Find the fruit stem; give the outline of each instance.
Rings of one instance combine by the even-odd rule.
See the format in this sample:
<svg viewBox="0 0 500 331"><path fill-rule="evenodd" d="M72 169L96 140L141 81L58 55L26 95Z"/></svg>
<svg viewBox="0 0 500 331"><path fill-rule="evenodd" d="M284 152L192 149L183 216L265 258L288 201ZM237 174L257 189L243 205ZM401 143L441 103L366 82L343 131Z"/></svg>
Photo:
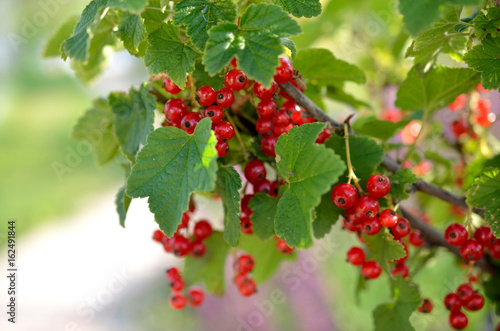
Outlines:
<svg viewBox="0 0 500 331"><path fill-rule="evenodd" d="M229 113L229 111L228 110L225 114L228 120L234 128L235 132L235 134L241 146L244 158L247 163L248 161L248 153L244 144L242 138L238 129L236 125L235 124L233 119Z"/></svg>
<svg viewBox="0 0 500 331"><path fill-rule="evenodd" d="M352 179L354 182L354 184L360 193L364 192L359 184L359 179L355 174L352 165L350 156L349 139L349 128L348 123L343 123L344 129L344 135L346 150L346 157L348 168L348 184L350 184Z"/></svg>
<svg viewBox="0 0 500 331"><path fill-rule="evenodd" d="M189 74L188 77L190 84L190 90L191 88L190 95L191 105L194 106L199 109L200 113L201 111L201 106L196 99L196 91L194 79L192 74Z"/></svg>
<svg viewBox="0 0 500 331"><path fill-rule="evenodd" d="M472 207L468 206L468 209L466 217L466 223L465 225L470 239L471 238L473 237L472 224Z"/></svg>

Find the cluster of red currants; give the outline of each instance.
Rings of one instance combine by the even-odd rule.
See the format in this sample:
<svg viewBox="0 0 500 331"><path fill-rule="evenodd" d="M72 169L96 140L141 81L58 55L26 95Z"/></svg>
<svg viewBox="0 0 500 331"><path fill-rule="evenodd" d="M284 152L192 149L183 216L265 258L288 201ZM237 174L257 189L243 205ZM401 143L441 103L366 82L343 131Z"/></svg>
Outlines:
<svg viewBox="0 0 500 331"><path fill-rule="evenodd" d="M235 273L234 282L238 289L240 293L244 296L250 296L257 292L257 286L255 281L251 278L249 274L253 269L255 265L254 258L250 255L244 254L239 256L237 260L234 264L234 269Z"/></svg>
<svg viewBox="0 0 500 331"><path fill-rule="evenodd" d="M460 253L463 258L468 261L478 261L483 255L486 247L490 256L495 259L500 259L500 240L494 237L494 235L491 229L488 225L484 225L476 229L472 238L469 239L469 233L464 225L457 223L450 224L445 231L445 240L451 245L460 247Z"/></svg>
<svg viewBox="0 0 500 331"><path fill-rule="evenodd" d="M367 279L375 279L379 277L382 271L381 267L378 262L371 260L366 261L366 256L364 250L359 247L353 247L348 250L347 255L347 261L355 266L361 266L360 273L361 271L361 275Z"/></svg>
<svg viewBox="0 0 500 331"><path fill-rule="evenodd" d="M173 267L166 270L166 276L170 283L172 291L169 301L170 305L175 309L182 309L188 304L192 307L197 307L203 302L204 298L204 293L201 289L195 288L191 288L187 293L186 297L182 292L185 286L184 282L177 268Z"/></svg>
<svg viewBox="0 0 500 331"><path fill-rule="evenodd" d="M461 311L462 307L471 312L479 311L483 308L485 301L483 296L472 288L470 284L466 283L459 286L456 291L446 295L444 299L445 308L450 311L449 322L452 328L459 330L465 329L468 324L468 319L466 314Z"/></svg>

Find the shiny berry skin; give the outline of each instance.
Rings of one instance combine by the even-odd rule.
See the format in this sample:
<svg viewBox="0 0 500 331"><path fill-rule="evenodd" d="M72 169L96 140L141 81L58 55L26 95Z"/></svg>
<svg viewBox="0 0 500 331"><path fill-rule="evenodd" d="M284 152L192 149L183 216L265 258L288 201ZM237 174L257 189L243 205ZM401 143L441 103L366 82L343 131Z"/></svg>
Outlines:
<svg viewBox="0 0 500 331"><path fill-rule="evenodd" d="M474 237L478 242L479 242L485 247L490 247L494 239L494 237L493 232L492 232L490 227L486 225L484 225L475 230Z"/></svg>
<svg viewBox="0 0 500 331"><path fill-rule="evenodd" d="M490 256L494 259L500 259L500 240L498 239L497 239L493 241L493 242L490 246L488 251Z"/></svg>
<svg viewBox="0 0 500 331"><path fill-rule="evenodd" d="M204 115L205 117L209 117L212 121L212 124L215 124L220 123L224 115L223 109L220 107L216 105L215 105L207 107L204 111Z"/></svg>
<svg viewBox="0 0 500 331"><path fill-rule="evenodd" d="M176 278L180 277L180 274L178 269L174 267L170 267L172 268L167 269L166 274L167 279L171 281L175 279Z"/></svg>
<svg viewBox="0 0 500 331"><path fill-rule="evenodd" d="M359 224L354 224L347 219L345 217L343 220L343 229L344 229L350 232L356 233L360 233L361 231L361 225Z"/></svg>
<svg viewBox="0 0 500 331"><path fill-rule="evenodd" d="M278 251L279 251L283 254L291 254L293 250L293 248L290 248L287 244L285 240L282 240L278 239L277 242L277 247Z"/></svg>
<svg viewBox="0 0 500 331"><path fill-rule="evenodd" d="M411 229L411 228L410 224L408 220L402 217L399 217L396 225L390 228L392 233L393 233L395 239L399 239L404 237L406 236L410 233Z"/></svg>
<svg viewBox="0 0 500 331"><path fill-rule="evenodd" d="M366 257L365 253L363 249L359 247L351 247L347 252L347 261L353 265L356 266L362 265L365 261Z"/></svg>
<svg viewBox="0 0 500 331"><path fill-rule="evenodd" d="M170 240L172 241L171 245L172 245L174 255L178 256L176 257L181 257L186 255L190 252L191 248L191 245L190 240L182 236L175 236Z"/></svg>
<svg viewBox="0 0 500 331"><path fill-rule="evenodd" d="M385 209L380 213L379 218L380 222L383 226L391 228L392 227L396 225L399 217L395 211L391 209Z"/></svg>
<svg viewBox="0 0 500 331"><path fill-rule="evenodd" d="M277 106L275 101L272 99L265 99L261 101L260 101L258 105L257 106L257 112L260 118L263 119L270 119L275 115Z"/></svg>
<svg viewBox="0 0 500 331"><path fill-rule="evenodd" d="M209 106L215 103L217 94L216 93L214 89L211 86L205 85L199 88L197 92L197 98L200 104L204 106Z"/></svg>
<svg viewBox="0 0 500 331"><path fill-rule="evenodd" d="M241 231L246 234L253 234L252 223L250 217L251 216L245 215L240 217L240 221Z"/></svg>
<svg viewBox="0 0 500 331"><path fill-rule="evenodd" d="M184 287L184 281L179 277L175 277L177 278L173 278L170 283L170 287L172 290L173 291L182 291Z"/></svg>
<svg viewBox="0 0 500 331"><path fill-rule="evenodd" d="M245 177L247 181L253 184L255 184L265 180L266 178L267 172L263 162L259 160L256 159L251 161L246 164L244 171Z"/></svg>
<svg viewBox="0 0 500 331"><path fill-rule="evenodd" d="M407 265L405 264L397 264L391 271L391 275L394 276L401 275L402 278L407 278L409 274L409 269Z"/></svg>
<svg viewBox="0 0 500 331"><path fill-rule="evenodd" d="M382 270L379 264L375 261L365 261L361 266L361 275L367 279L375 279L379 277L382 271Z"/></svg>
<svg viewBox="0 0 500 331"><path fill-rule="evenodd" d="M242 71L237 69L233 69L229 71L228 71L225 76L225 83L228 88L234 91L239 91L245 88L245 87L247 83L247 78L246 74Z"/></svg>
<svg viewBox="0 0 500 331"><path fill-rule="evenodd" d="M273 131L274 134L279 137L280 136L285 133L288 133L293 126L293 124L289 124L285 126L274 126Z"/></svg>
<svg viewBox="0 0 500 331"><path fill-rule="evenodd" d="M166 77L163 81L162 87L164 88L167 93L174 95L180 93L182 90L175 84L173 82L170 78Z"/></svg>
<svg viewBox="0 0 500 331"><path fill-rule="evenodd" d="M375 235L379 233L381 229L381 225L379 222L378 218L374 217L376 218L369 219L364 221L362 225L362 230L365 234L370 235Z"/></svg>
<svg viewBox="0 0 500 331"><path fill-rule="evenodd" d="M425 298L424 298L421 306L417 308L417 311L423 313L431 313L433 309L433 305L431 301L429 299Z"/></svg>
<svg viewBox="0 0 500 331"><path fill-rule="evenodd" d="M255 281L251 279L247 278L245 282L240 286L238 288L239 292L244 296L250 296L256 292L256 288L257 288Z"/></svg>
<svg viewBox="0 0 500 331"><path fill-rule="evenodd" d="M234 94L232 90L228 88L221 88L221 89L217 91L216 101L217 105L221 107L222 108L227 108L231 106L233 104L234 100Z"/></svg>
<svg viewBox="0 0 500 331"><path fill-rule="evenodd" d="M215 145L218 155L218 157L222 157L226 156L229 151L229 147L228 143L221 140L218 140L216 146Z"/></svg>
<svg viewBox="0 0 500 331"><path fill-rule="evenodd" d="M460 330L464 329L467 327L468 323L468 319L466 315L460 311L455 311L450 314L449 319L450 326L455 329Z"/></svg>
<svg viewBox="0 0 500 331"><path fill-rule="evenodd" d="M484 298L481 294L474 292L471 297L464 305L465 309L469 310L470 311L477 311L482 309L485 303Z"/></svg>
<svg viewBox="0 0 500 331"><path fill-rule="evenodd" d="M446 241L451 245L457 246L461 246L467 239L468 235L468 233L464 225L458 223L454 223L454 224L449 225L445 231L444 236Z"/></svg>
<svg viewBox="0 0 500 331"><path fill-rule="evenodd" d="M169 100L168 100L164 108L164 114L168 122L173 123L180 123L183 117L186 116L187 112L187 108L183 99L178 98L174 98Z"/></svg>
<svg viewBox="0 0 500 331"><path fill-rule="evenodd" d="M191 244L191 254L196 257L201 257L205 254L206 250L206 246L202 241L198 240Z"/></svg>
<svg viewBox="0 0 500 331"><path fill-rule="evenodd" d="M270 133L272 130L273 132L273 126L272 121L267 119L259 118L256 122L255 126L256 130L259 134L264 135Z"/></svg>
<svg viewBox="0 0 500 331"><path fill-rule="evenodd" d="M275 148L275 146L277 142L278 137L272 133L271 134L265 135L262 139L260 143L261 149L264 154L271 157L276 157Z"/></svg>
<svg viewBox="0 0 500 331"><path fill-rule="evenodd" d="M178 293L174 293L170 296L169 300L169 304L170 304L172 308L179 310L184 308L186 306L187 302L187 300L182 294Z"/></svg>
<svg viewBox="0 0 500 331"><path fill-rule="evenodd" d="M164 236L165 236L163 232L160 230L156 230L153 234L153 240L157 242L160 242L161 243Z"/></svg>
<svg viewBox="0 0 500 331"><path fill-rule="evenodd" d="M234 127L229 122L225 121L221 121L220 123L214 124L212 128L213 128L215 135L219 141L220 140L221 140L226 142L234 137L235 133Z"/></svg>
<svg viewBox="0 0 500 331"><path fill-rule="evenodd" d="M207 238L211 235L213 230L211 225L208 221L204 220L200 220L195 224L194 231L194 235L197 239L202 240Z"/></svg>
<svg viewBox="0 0 500 331"><path fill-rule="evenodd" d="M333 203L338 207L342 209L348 209L354 206L358 198L358 192L356 188L352 185L347 183L343 183L336 185L332 191L331 195Z"/></svg>
<svg viewBox="0 0 500 331"><path fill-rule="evenodd" d="M484 253L484 247L475 239L470 239L460 246L460 253L463 258L468 261L475 261L480 260Z"/></svg>
<svg viewBox="0 0 500 331"><path fill-rule="evenodd" d="M272 98L278 89L278 84L274 81L273 80L269 89L267 89L262 85L260 83L256 82L253 89L254 93L259 99L263 100Z"/></svg>
<svg viewBox="0 0 500 331"><path fill-rule="evenodd" d="M372 176L368 179L366 187L369 194L373 197L379 199L384 197L389 193L391 186L389 179L385 176L380 174L377 174Z"/></svg>
<svg viewBox="0 0 500 331"><path fill-rule="evenodd" d="M409 243L415 247L420 247L424 244L425 240L425 239L422 235L421 231L417 229L415 229L409 234L409 238L408 239Z"/></svg>
<svg viewBox="0 0 500 331"><path fill-rule="evenodd" d="M328 128L325 128L319 135L315 142L315 143L319 144L323 144L330 137L332 133L331 132Z"/></svg>
<svg viewBox="0 0 500 331"><path fill-rule="evenodd" d="M200 114L196 112L189 112L182 118L181 123L181 127L185 132L189 134L193 134L197 125L201 120L202 118L201 114Z"/></svg>
<svg viewBox="0 0 500 331"><path fill-rule="evenodd" d="M346 222L352 225L359 225L359 230L361 230L361 227L363 223L365 220L364 218L360 218L356 215L354 206L345 211Z"/></svg>
<svg viewBox="0 0 500 331"><path fill-rule="evenodd" d="M201 305L204 300L204 292L200 289L193 288L188 291L187 296L191 307L196 307L200 305Z"/></svg>
<svg viewBox="0 0 500 331"><path fill-rule="evenodd" d="M281 109L273 116L272 121L272 123L276 126L286 126L292 123L292 119L291 117L286 110Z"/></svg>
<svg viewBox="0 0 500 331"><path fill-rule="evenodd" d="M474 294L474 291L471 285L467 283L461 285L457 288L456 293L460 299L462 303L464 303L471 299L473 294Z"/></svg>
<svg viewBox="0 0 500 331"><path fill-rule="evenodd" d="M280 58L280 66L276 68L277 71L275 75L274 74L274 79L277 83L282 84L289 82L293 77L293 72L294 72L292 63L291 62L288 58Z"/></svg>
<svg viewBox="0 0 500 331"><path fill-rule="evenodd" d="M255 261L253 257L247 254L246 254L239 256L237 263L238 273L241 274L246 274L252 271L254 267L255 263Z"/></svg>
<svg viewBox="0 0 500 331"><path fill-rule="evenodd" d="M354 206L357 218L358 217L364 219L368 219L376 217L379 211L379 204L377 200L371 196L365 195L366 196L359 197L356 202Z"/></svg>
<svg viewBox="0 0 500 331"><path fill-rule="evenodd" d="M452 312L459 311L461 311L460 310L462 306L462 302L459 295L455 293L450 293L445 296L444 301L443 300L446 309Z"/></svg>
<svg viewBox="0 0 500 331"><path fill-rule="evenodd" d="M258 183L254 184L254 193L265 193L269 194L271 192L272 186L271 182L267 180L265 180Z"/></svg>

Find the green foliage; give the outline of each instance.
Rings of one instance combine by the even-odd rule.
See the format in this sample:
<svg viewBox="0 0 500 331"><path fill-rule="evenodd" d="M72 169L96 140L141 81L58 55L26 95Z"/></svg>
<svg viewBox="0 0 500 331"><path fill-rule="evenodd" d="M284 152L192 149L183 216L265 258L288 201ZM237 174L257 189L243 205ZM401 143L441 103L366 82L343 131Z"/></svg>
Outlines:
<svg viewBox="0 0 500 331"><path fill-rule="evenodd" d="M128 95L120 92L114 92L109 95L109 103L115 116L114 123L117 137L121 147L121 151L128 157L130 161L134 162L137 153L141 144L144 144L149 133L153 130L154 112L156 106L156 102L154 98L149 92L149 85L143 84L138 91L131 87Z"/></svg>
<svg viewBox="0 0 500 331"><path fill-rule="evenodd" d="M466 53L463 59L466 64L470 67L481 73L481 82L484 89L495 89L500 88L500 64L498 60L500 56L500 38L494 38L488 35L482 42L481 44L475 46Z"/></svg>
<svg viewBox="0 0 500 331"><path fill-rule="evenodd" d="M313 224L313 232L315 238L320 239L330 232L332 228L338 220L340 215L340 209L335 206L332 202L331 196L331 192L329 191L322 196L320 204L317 207L315 211L315 218Z"/></svg>
<svg viewBox="0 0 500 331"><path fill-rule="evenodd" d="M254 197L250 201L249 206L253 213L251 216L252 228L255 234L262 240L266 240L271 237L275 234L274 225L274 221L277 209L278 199L267 194L261 193L256 193Z"/></svg>
<svg viewBox="0 0 500 331"><path fill-rule="evenodd" d="M135 55L139 55L139 47L144 40L145 40L147 36L147 32L146 27L141 16L128 13L123 13L119 15L120 19L119 29L118 27L117 35L123 42L124 47L128 50L130 54Z"/></svg>
<svg viewBox="0 0 500 331"><path fill-rule="evenodd" d="M125 228L125 223L126 215L132 199L125 194L126 190L126 189L125 185L124 187L120 188L116 196L115 203L117 212L119 216L120 225Z"/></svg>
<svg viewBox="0 0 500 331"><path fill-rule="evenodd" d="M108 0L108 6L115 8L124 9L128 11L140 13L138 12L141 12L143 8L146 4L147 0Z"/></svg>
<svg viewBox="0 0 500 331"><path fill-rule="evenodd" d="M363 234L363 240L366 244L370 255L369 259L377 261L379 263L383 270L389 273L390 271L388 262L394 261L404 257L406 253L402 244L395 240L394 240L392 235L384 229L376 235L371 236Z"/></svg>
<svg viewBox="0 0 500 331"><path fill-rule="evenodd" d="M321 198L339 178L346 168L345 164L333 151L315 143L319 134L324 128L326 124L314 123L292 128L289 133L280 136L276 145L276 155L278 173L287 181L286 188L278 203L275 220L275 230L277 235L286 241L289 246L295 246L299 248L304 248L312 246L312 225L313 219L312 210L321 202Z"/></svg>
<svg viewBox="0 0 500 331"><path fill-rule="evenodd" d="M394 199L399 201L404 200L410 198L406 190L407 185L410 185L418 181L418 177L409 169L400 169L394 174L389 177L391 184L391 188L390 193L393 198Z"/></svg>
<svg viewBox="0 0 500 331"><path fill-rule="evenodd" d="M220 72L235 56L238 60L238 67L246 72L247 76L260 82L266 86L269 86L279 64L278 57L283 51L282 43L280 37L286 37L295 35L301 32L299 25L277 6L261 3L257 5L250 5L240 18L240 24L226 23L220 23L209 30L209 38L206 45L203 61L207 71L212 76Z"/></svg>
<svg viewBox="0 0 500 331"><path fill-rule="evenodd" d="M290 13L296 17L308 17L318 16L321 12L321 5L320 0L273 0L274 3L283 7L286 11Z"/></svg>
<svg viewBox="0 0 500 331"><path fill-rule="evenodd" d="M411 121L407 120L403 120L398 122L394 122L382 120L380 120L372 116L364 117L356 120L352 126L355 131L359 134L377 138L382 140L386 140L392 137L403 128Z"/></svg>
<svg viewBox="0 0 500 331"><path fill-rule="evenodd" d="M71 37L74 29L80 18L76 16L72 16L68 18L48 40L45 45L43 51L43 56L47 58L50 57L56 57L61 55L61 45L63 41ZM64 59L67 55L63 55Z"/></svg>
<svg viewBox="0 0 500 331"><path fill-rule="evenodd" d="M215 192L221 197L223 204L225 216L224 227L224 240L232 246L236 246L238 244L238 240L240 233L240 220L239 216L240 206L239 207L240 196L239 191L242 187L242 185L240 177L236 170L232 167L219 166L217 173L217 179L215 188Z"/></svg>
<svg viewBox="0 0 500 331"><path fill-rule="evenodd" d="M485 220L490 225L492 230L497 238L500 237L500 203L499 205L500 197L500 169L491 167L484 170L480 177L476 178L476 179L469 189L466 196L467 198L467 203L469 206L478 208L485 209Z"/></svg>
<svg viewBox="0 0 500 331"><path fill-rule="evenodd" d="M282 45L288 50L287 53L292 60L293 61L294 61L297 54L297 50L294 41L291 40L287 38L281 38Z"/></svg>
<svg viewBox="0 0 500 331"><path fill-rule="evenodd" d="M157 129L148 136L147 143L138 154L137 159L127 183L127 195L131 197L148 197L149 206L162 230L169 236L173 235L181 221L182 214L188 209L188 204L191 194L197 192L211 192L215 187L216 173L217 167L216 160L217 154L215 149L216 139L214 134L211 130L211 120L205 117L197 126L192 136L181 130L173 127L166 127Z"/></svg>
<svg viewBox="0 0 500 331"><path fill-rule="evenodd" d="M500 36L500 7L493 7L488 9L487 14L479 10L477 17L471 22L474 24L475 33L478 40L482 40L486 38L486 36L491 35L491 37L495 38Z"/></svg>

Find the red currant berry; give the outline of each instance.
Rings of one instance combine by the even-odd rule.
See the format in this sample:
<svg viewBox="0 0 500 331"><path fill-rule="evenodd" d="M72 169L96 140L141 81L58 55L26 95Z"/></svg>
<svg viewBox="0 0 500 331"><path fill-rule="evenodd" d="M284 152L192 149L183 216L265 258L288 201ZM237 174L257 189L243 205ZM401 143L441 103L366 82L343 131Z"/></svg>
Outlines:
<svg viewBox="0 0 500 331"><path fill-rule="evenodd" d="M459 330L465 329L467 327L468 323L468 319L466 315L460 311L456 311L451 313L449 318L449 322L452 328Z"/></svg>
<svg viewBox="0 0 500 331"><path fill-rule="evenodd" d="M467 133L467 125L464 120L460 119L453 121L450 127L451 130L455 137L458 138L463 134Z"/></svg>
<svg viewBox="0 0 500 331"><path fill-rule="evenodd" d="M260 118L263 119L270 119L275 115L277 106L275 101L272 99L265 99L261 101L260 101L258 105L257 106L257 112Z"/></svg>
<svg viewBox="0 0 500 331"><path fill-rule="evenodd" d="M247 274L237 274L234 278L234 282L237 287L241 287L242 286L247 282L248 282L249 278Z"/></svg>
<svg viewBox="0 0 500 331"><path fill-rule="evenodd" d="M483 99L485 98L478 100L477 107L478 111L482 113L489 113L491 109L491 102L487 99Z"/></svg>
<svg viewBox="0 0 500 331"><path fill-rule="evenodd" d="M200 122L202 118L201 114L200 114L196 112L189 112L182 118L181 123L181 127L185 132L189 134L193 134L198 123Z"/></svg>
<svg viewBox="0 0 500 331"><path fill-rule="evenodd" d="M170 288L171 286L172 291L177 291L175 292L182 291L184 287L184 281L179 277L175 277L177 278L173 278L170 283Z"/></svg>
<svg viewBox="0 0 500 331"><path fill-rule="evenodd" d="M256 288L257 288L255 281L251 279L247 278L247 279L238 289L240 293L244 296L250 296L256 292Z"/></svg>
<svg viewBox="0 0 500 331"><path fill-rule="evenodd" d="M225 83L228 88L234 91L239 91L245 88L245 87L247 83L247 78L246 74L242 71L237 69L233 69L229 71L228 71L225 76Z"/></svg>
<svg viewBox="0 0 500 331"><path fill-rule="evenodd" d="M196 307L200 305L201 305L204 300L204 292L200 289L193 288L189 290L187 295L189 300L189 303L191 307Z"/></svg>
<svg viewBox="0 0 500 331"><path fill-rule="evenodd" d="M267 180L265 180L258 183L254 184L254 193L264 193L269 194L271 190L271 182Z"/></svg>
<svg viewBox="0 0 500 331"><path fill-rule="evenodd" d="M467 240L468 234L468 233L466 229L463 225L458 223L454 223L454 224L449 225L445 231L444 236L446 241L451 245L457 246L461 246Z"/></svg>
<svg viewBox="0 0 500 331"><path fill-rule="evenodd" d="M195 257L201 257L205 254L206 250L206 246L202 241L198 240L192 243L191 254Z"/></svg>
<svg viewBox="0 0 500 331"><path fill-rule="evenodd" d="M248 194L244 196L243 197L241 201L241 211L246 214L249 215L250 215L254 212L250 209L249 204L249 203L254 196L253 194Z"/></svg>
<svg viewBox="0 0 500 331"><path fill-rule="evenodd" d="M181 225L180 223L177 230L185 228L187 228L190 220L190 216L188 212L184 212L181 219Z"/></svg>
<svg viewBox="0 0 500 331"><path fill-rule="evenodd" d="M211 86L205 85L199 88L197 92L197 98L200 104L204 106L209 106L216 102L216 92Z"/></svg>
<svg viewBox="0 0 500 331"><path fill-rule="evenodd" d="M347 261L353 265L356 266L362 265L364 263L366 258L365 253L363 249L359 247L351 247L347 252Z"/></svg>
<svg viewBox="0 0 500 331"><path fill-rule="evenodd" d="M463 304L464 303L468 301L469 301L474 293L474 291L471 285L467 283L461 285L457 288L456 293L459 297Z"/></svg>
<svg viewBox="0 0 500 331"><path fill-rule="evenodd" d="M377 200L371 196L365 195L366 196L359 197L356 202L354 206L356 214L357 217L363 219L370 219L376 217L379 211L379 204Z"/></svg>
<svg viewBox="0 0 500 331"><path fill-rule="evenodd" d="M292 120L290 115L289 115L287 111L281 109L273 116L272 121L275 126L286 126L290 124Z"/></svg>
<svg viewBox="0 0 500 331"><path fill-rule="evenodd" d="M183 117L186 116L187 112L187 108L183 99L178 98L174 98L167 101L164 108L164 114L168 122L173 123L180 123Z"/></svg>
<svg viewBox="0 0 500 331"><path fill-rule="evenodd" d="M390 209L385 209L380 213L379 218L380 221L383 226L391 228L392 227L396 225L398 220L398 216L396 212L394 210Z"/></svg>
<svg viewBox="0 0 500 331"><path fill-rule="evenodd" d="M466 102L466 98L467 98L466 94L462 94L458 96L457 96L455 100L448 106L450 111L457 111L464 107Z"/></svg>
<svg viewBox="0 0 500 331"><path fill-rule="evenodd" d="M461 311L460 310L462 306L462 302L459 295L455 293L450 293L445 296L444 300L444 304L447 310L451 311L452 312L457 311Z"/></svg>
<svg viewBox="0 0 500 331"><path fill-rule="evenodd" d="M272 130L273 132L273 126L272 121L267 119L259 118L256 122L255 126L258 133L264 135L270 133Z"/></svg>
<svg viewBox="0 0 500 331"><path fill-rule="evenodd" d="M411 228L410 224L408 220L402 217L399 217L396 225L390 228L394 236L394 239L398 239L402 238L406 236L410 233L411 229Z"/></svg>
<svg viewBox="0 0 500 331"><path fill-rule="evenodd" d="M470 239L460 246L460 253L463 258L468 261L475 261L480 260L484 253L484 249L482 245L475 239Z"/></svg>
<svg viewBox="0 0 500 331"><path fill-rule="evenodd" d="M407 278L409 274L409 269L407 265L405 264L397 264L391 271L392 276L402 275L400 276L403 278Z"/></svg>
<svg viewBox="0 0 500 331"><path fill-rule="evenodd" d="M234 100L234 95L232 90L228 88L221 88L217 93L216 100L217 104L222 108L227 108L231 106L233 104Z"/></svg>
<svg viewBox="0 0 500 331"><path fill-rule="evenodd" d="M203 240L209 237L212 233L212 227L210 223L206 220L200 220L195 224L194 231L194 235L197 239L202 240Z"/></svg>
<svg viewBox="0 0 500 331"><path fill-rule="evenodd" d="M234 68L238 67L237 66L237 58L232 58L230 62L230 65Z"/></svg>
<svg viewBox="0 0 500 331"><path fill-rule="evenodd" d="M180 93L182 90L175 84L173 82L170 78L166 77L163 81L162 87L164 88L167 93L174 95Z"/></svg>
<svg viewBox="0 0 500 331"><path fill-rule="evenodd" d="M164 249L167 253L169 253L173 252L173 246L174 238L169 238L166 236L164 236L162 240L163 245Z"/></svg>
<svg viewBox="0 0 500 331"><path fill-rule="evenodd" d="M293 126L292 124L289 124L285 126L274 126L273 131L274 134L279 137L280 136L285 133L288 133L289 131Z"/></svg>
<svg viewBox="0 0 500 331"><path fill-rule="evenodd" d="M376 218L369 219L364 221L362 225L362 230L365 234L370 235L375 235L379 233L381 229L381 225L379 222L378 218L374 217Z"/></svg>
<svg viewBox="0 0 500 331"><path fill-rule="evenodd" d="M204 116L207 117L211 118L212 122L212 124L216 124L220 122L222 120L224 113L222 108L216 105L215 105L207 107L204 111Z"/></svg>
<svg viewBox="0 0 500 331"><path fill-rule="evenodd" d="M368 180L366 186L369 194L373 197L379 199L384 197L389 193L391 186L389 179L386 176L379 174L371 176Z"/></svg>
<svg viewBox="0 0 500 331"><path fill-rule="evenodd" d="M409 251L407 245L401 240L397 241L403 246L405 252L405 256L399 259L394 261L397 264L401 264L405 262L408 259L409 255Z"/></svg>
<svg viewBox="0 0 500 331"><path fill-rule="evenodd" d="M360 225L360 228L359 228L361 231L361 226L365 219L364 218L360 218L356 215L354 207L345 210L345 216L347 220L347 222L353 225Z"/></svg>
<svg viewBox="0 0 500 331"><path fill-rule="evenodd" d="M264 154L271 157L276 157L275 148L275 146L277 142L278 137L272 133L271 134L265 135L262 139L260 143L261 149Z"/></svg>
<svg viewBox="0 0 500 331"><path fill-rule="evenodd" d="M431 301L429 299L425 298L424 297L422 305L417 309L419 311L417 312L426 313L431 313L433 309L433 305Z"/></svg>
<svg viewBox="0 0 500 331"><path fill-rule="evenodd" d="M163 232L160 230L156 230L153 234L153 240L157 242L160 242L161 243L164 236L165 236Z"/></svg>
<svg viewBox="0 0 500 331"><path fill-rule="evenodd" d="M176 278L180 277L180 274L178 269L174 267L170 267L172 268L167 269L166 274L167 279L170 281L174 280Z"/></svg>
<svg viewBox="0 0 500 331"><path fill-rule="evenodd" d="M464 305L465 308L470 311L477 311L482 309L485 303L484 298L481 294L474 292L471 297Z"/></svg>
<svg viewBox="0 0 500 331"><path fill-rule="evenodd" d="M265 180L267 174L266 169L263 162L259 160L256 159L251 161L246 164L244 171L245 177L247 181L253 184L255 184Z"/></svg>
<svg viewBox="0 0 500 331"><path fill-rule="evenodd" d="M415 247L419 247L423 245L425 241L425 239L422 235L421 231L417 229L415 229L409 234L409 238L408 239L409 243Z"/></svg>
<svg viewBox="0 0 500 331"><path fill-rule="evenodd" d="M352 184L343 183L335 186L331 194L332 200L334 204L338 207L342 209L348 209L354 206L358 198L358 191Z"/></svg>
<svg viewBox="0 0 500 331"><path fill-rule="evenodd" d="M274 95L278 89L278 85L277 83L273 81L269 89L267 89L262 85L260 83L256 82L253 89L254 93L258 98L262 100L267 99L272 99Z"/></svg>
<svg viewBox="0 0 500 331"><path fill-rule="evenodd" d="M490 227L486 225L483 225L476 230L473 237L485 247L490 247L494 239L494 237L493 232L492 232Z"/></svg>
<svg viewBox="0 0 500 331"><path fill-rule="evenodd" d="M374 261L366 261L362 264L361 269L361 275L367 279L375 279L379 277L382 271L382 270L378 262Z"/></svg>
<svg viewBox="0 0 500 331"><path fill-rule="evenodd" d="M331 132L328 128L325 128L319 135L315 142L315 143L319 144L323 144L330 137L332 133Z"/></svg>
<svg viewBox="0 0 500 331"><path fill-rule="evenodd" d="M489 255L494 259L500 259L500 241L499 239L495 239L489 248Z"/></svg>
<svg viewBox="0 0 500 331"><path fill-rule="evenodd" d="M255 263L255 261L253 257L247 254L246 254L239 256L237 263L237 269L239 274L246 274L252 271L254 267Z"/></svg>
<svg viewBox="0 0 500 331"><path fill-rule="evenodd" d="M281 66L277 67L277 71L275 75L274 74L274 79L277 83L282 84L289 82L293 77L293 66L291 62L288 58L280 58L280 65Z"/></svg>
<svg viewBox="0 0 500 331"><path fill-rule="evenodd" d="M232 124L226 121L222 121L218 123L213 125L213 129L215 134L218 140L221 140L226 142L234 137L235 133L234 126L233 128Z"/></svg>
<svg viewBox="0 0 500 331"><path fill-rule="evenodd" d="M179 310L184 308L186 306L187 302L187 300L182 294L178 293L174 293L170 296L169 300L169 304L170 304L172 308Z"/></svg>
<svg viewBox="0 0 500 331"><path fill-rule="evenodd" d="M346 218L344 218L343 221L343 229L344 229L350 232L356 233L360 233L361 231L361 225L359 224L354 224L351 222Z"/></svg>
<svg viewBox="0 0 500 331"><path fill-rule="evenodd" d="M215 145L218 155L218 157L223 157L227 155L229 151L229 147L228 143L221 140L218 140L216 146Z"/></svg>
<svg viewBox="0 0 500 331"><path fill-rule="evenodd" d="M277 242L277 249L283 254L291 254L293 250L293 248L290 248L287 244L285 240L282 240L278 239Z"/></svg>
<svg viewBox="0 0 500 331"><path fill-rule="evenodd" d="M171 239L172 241L173 252L175 256L181 257L186 255L190 252L191 248L191 245L190 240L182 236L178 235L176 236L175 236Z"/></svg>
<svg viewBox="0 0 500 331"><path fill-rule="evenodd" d="M251 216L245 215L240 217L240 221L241 231L246 234L253 234L252 223L250 217Z"/></svg>

